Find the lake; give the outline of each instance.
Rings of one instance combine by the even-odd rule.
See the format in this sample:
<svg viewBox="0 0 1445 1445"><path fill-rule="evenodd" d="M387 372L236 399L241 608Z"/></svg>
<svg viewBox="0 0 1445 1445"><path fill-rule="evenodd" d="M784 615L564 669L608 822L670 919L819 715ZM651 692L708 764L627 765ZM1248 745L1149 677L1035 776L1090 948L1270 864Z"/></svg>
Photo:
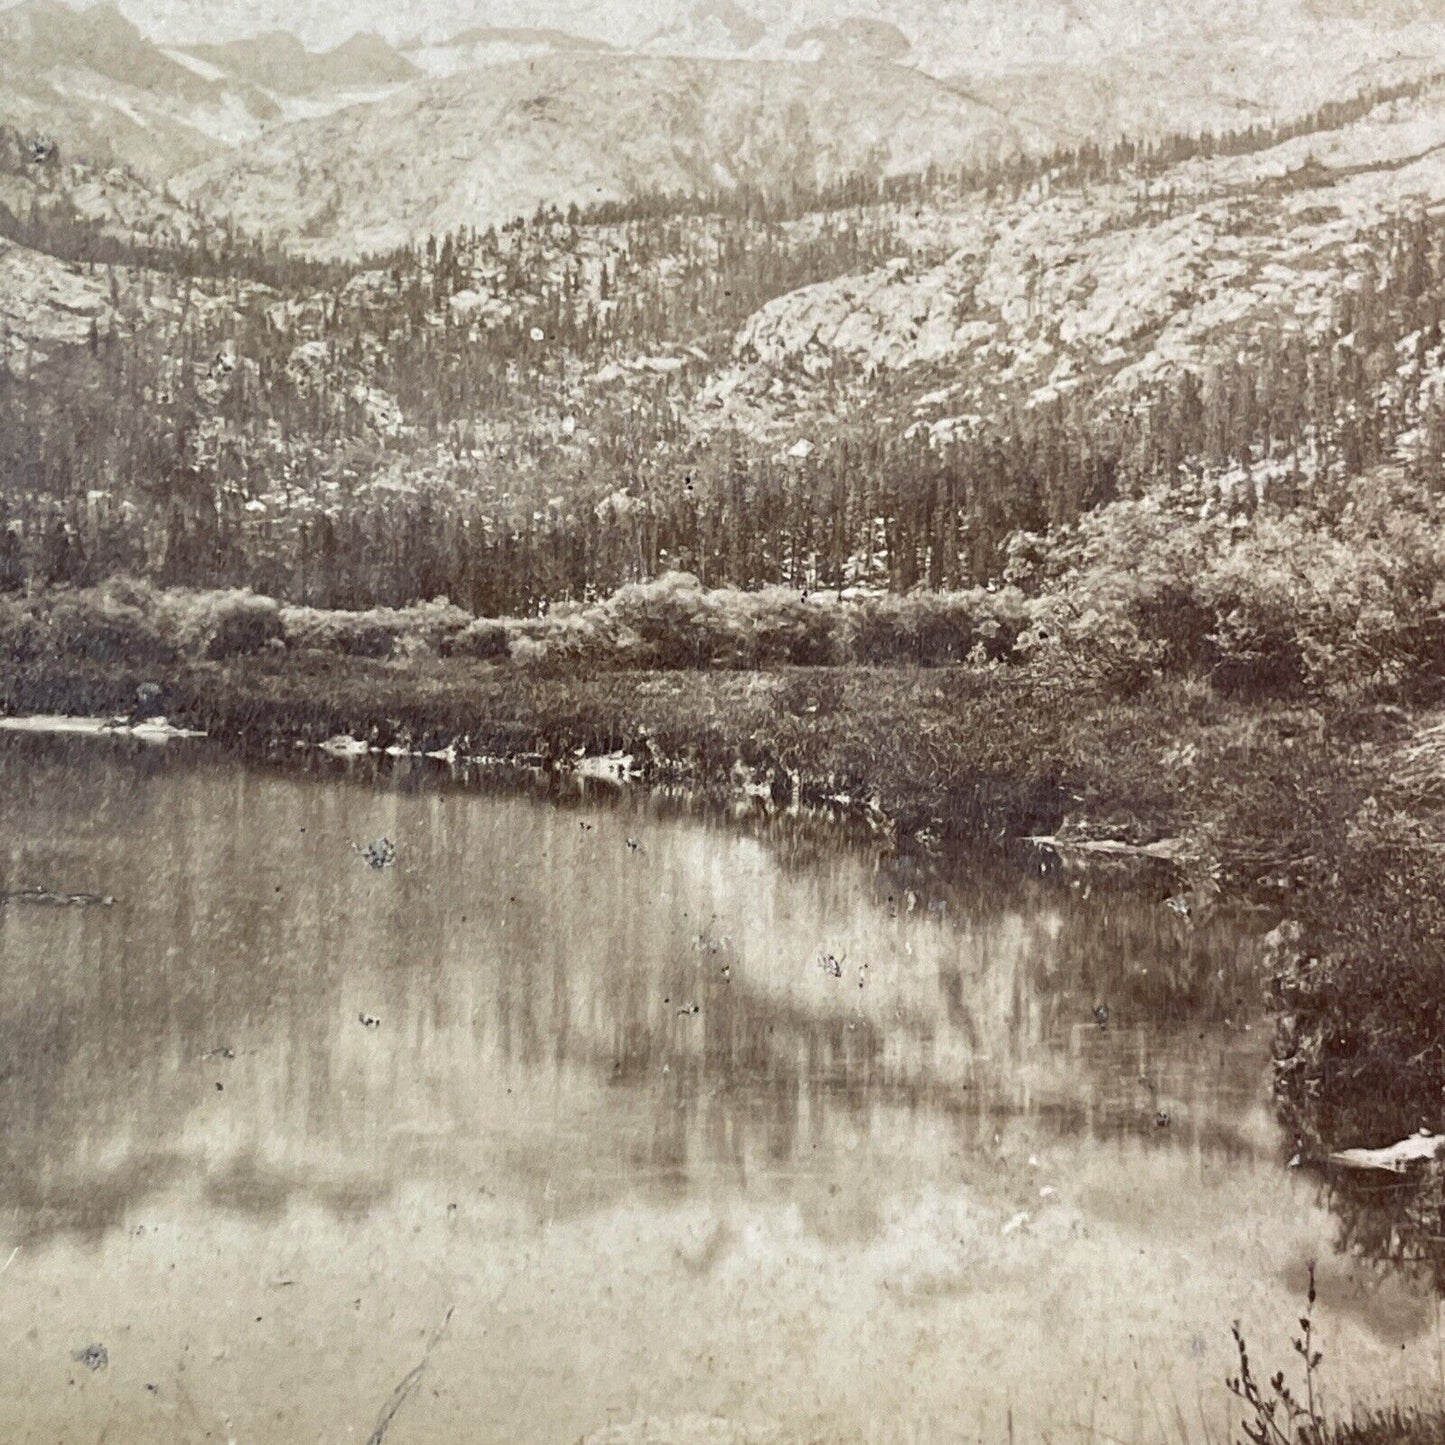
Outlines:
<svg viewBox="0 0 1445 1445"><path fill-rule="evenodd" d="M1222 1383L1235 1366L1229 1323L1241 1319L1260 1375L1288 1365L1309 1259L1319 1259L1318 1331L1331 1401L1400 1400L1435 1389L1442 1372L1437 1304L1426 1288L1343 1250L1325 1182L1298 1168L1273 1116L1258 940L1274 921L1261 913L1183 921L1148 879L1068 873L1044 856L990 847L930 863L834 819L606 786L455 777L439 764L238 759L205 742L149 748L113 738L0 740L0 887L114 898L68 906L13 899L0 909L0 1438L8 1442L569 1442L615 1426L618 1438L672 1439L637 1422L726 1417L707 1439L1224 1441L1239 1414ZM384 835L397 845L394 865L374 869L356 848Z"/></svg>

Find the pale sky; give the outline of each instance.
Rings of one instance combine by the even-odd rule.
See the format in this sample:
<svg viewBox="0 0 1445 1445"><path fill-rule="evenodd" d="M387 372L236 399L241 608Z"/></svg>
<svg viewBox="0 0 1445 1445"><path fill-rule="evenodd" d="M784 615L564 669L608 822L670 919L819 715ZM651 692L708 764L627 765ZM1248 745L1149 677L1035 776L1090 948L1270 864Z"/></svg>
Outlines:
<svg viewBox="0 0 1445 1445"><path fill-rule="evenodd" d="M972 53L979 62L1027 63L1179 39L1221 31L1249 31L1276 38L1282 26L1322 14L1392 22L1424 16L1445 19L1445 0L114 0L133 23L163 43L221 40L276 30L289 30L314 48L330 47L361 31L377 31L393 42L444 40L471 26L551 27L625 46L639 45L664 33L695 38L708 27L720 28L729 9L760 19L775 37L785 36L795 27L829 25L857 15L895 23L916 46ZM0 0L1 9L18 0Z"/></svg>
<svg viewBox="0 0 1445 1445"><path fill-rule="evenodd" d="M471 25L555 27L600 37L639 41L676 20L686 7L682 0L117 0L123 12L149 34L172 40L194 40L288 30L315 44L334 44L359 31L376 30L395 41L411 38L443 39Z"/></svg>

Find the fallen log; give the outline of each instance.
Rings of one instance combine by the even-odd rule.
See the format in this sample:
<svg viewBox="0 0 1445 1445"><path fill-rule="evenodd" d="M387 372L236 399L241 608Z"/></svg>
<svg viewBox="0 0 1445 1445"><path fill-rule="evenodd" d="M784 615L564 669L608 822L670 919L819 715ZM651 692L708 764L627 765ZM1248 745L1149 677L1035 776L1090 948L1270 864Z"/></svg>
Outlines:
<svg viewBox="0 0 1445 1445"><path fill-rule="evenodd" d="M1348 1169L1397 1173L1403 1173L1413 1166L1445 1157L1445 1136L1423 1132L1391 1145L1373 1149L1357 1148L1334 1152L1328 1156L1328 1164Z"/></svg>
<svg viewBox="0 0 1445 1445"><path fill-rule="evenodd" d="M1049 835L1036 835L1025 838L1026 842L1062 853L1070 852L1112 856L1140 857L1169 862L1179 862L1188 853L1186 840L1175 838L1165 839L1146 844L1135 844L1113 839L1063 839Z"/></svg>

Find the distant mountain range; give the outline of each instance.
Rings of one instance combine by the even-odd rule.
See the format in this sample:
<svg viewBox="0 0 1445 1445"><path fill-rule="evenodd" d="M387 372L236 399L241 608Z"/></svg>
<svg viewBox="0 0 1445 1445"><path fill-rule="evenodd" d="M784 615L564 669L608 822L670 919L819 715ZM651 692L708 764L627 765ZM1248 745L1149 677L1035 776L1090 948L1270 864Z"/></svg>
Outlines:
<svg viewBox="0 0 1445 1445"><path fill-rule="evenodd" d="M0 11L0 122L52 138L70 153L96 161L121 163L155 179L179 172L258 139L264 129L383 91L419 73L378 37L356 37L327 54L309 54L293 36L270 35L247 41L180 49L155 45L112 4L76 10L53 0L24 0Z"/></svg>
<svg viewBox="0 0 1445 1445"><path fill-rule="evenodd" d="M824 182L862 169L885 174L1039 149L1052 139L1048 130L1007 118L936 80L893 66L697 60L576 52L409 86L382 101L277 130L255 144L177 182L183 193L209 210L226 211L248 230L295 233L334 249L380 250L424 233L503 221L541 205L616 201L657 189L673 192Z"/></svg>
<svg viewBox="0 0 1445 1445"><path fill-rule="evenodd" d="M364 90L408 81L422 74L414 64L375 34L357 34L327 52L310 52L293 34L281 31L217 44L197 44L181 47L181 52L212 67L233 80L288 95L312 95L334 90Z"/></svg>
<svg viewBox="0 0 1445 1445"><path fill-rule="evenodd" d="M1129 0L817 0L530 0L521 11L514 0L433 0L424 8L397 5L381 0L120 0L125 13L147 33L166 43L194 43L287 30L317 48L334 46L358 32L376 32L398 46L442 42L473 28L500 30L522 26L603 42L621 49L651 48L681 54L779 56L808 37L884 46L891 57L943 74L1026 63L1084 61L1140 45L1164 45L1246 29L1262 36L1313 24L1322 19L1397 23L1445 18L1445 0ZM896 53L901 38L908 46L907 56Z"/></svg>
<svg viewBox="0 0 1445 1445"><path fill-rule="evenodd" d="M0 13L0 121L57 139L68 150L153 172L185 168L218 153L237 140L255 137L266 124L284 118L278 106L256 89L206 77L152 44L113 7L103 6L78 13L50 0L33 0Z"/></svg>
<svg viewBox="0 0 1445 1445"><path fill-rule="evenodd" d="M0 124L57 141L67 158L123 165L186 202L331 255L386 247L429 232L504 221L542 205L624 199L648 192L823 181L854 172L883 175L1138 136L1233 130L1307 112L1381 83L1445 71L1445 0L1218 0L1104 0L1088 7L1062 0L666 0L646 7L587 0L531 0L524 25L498 0L438 0L419 35L415 10L371 0L281 7L279 0L128 0L77 11L53 0L23 0L0 10Z"/></svg>

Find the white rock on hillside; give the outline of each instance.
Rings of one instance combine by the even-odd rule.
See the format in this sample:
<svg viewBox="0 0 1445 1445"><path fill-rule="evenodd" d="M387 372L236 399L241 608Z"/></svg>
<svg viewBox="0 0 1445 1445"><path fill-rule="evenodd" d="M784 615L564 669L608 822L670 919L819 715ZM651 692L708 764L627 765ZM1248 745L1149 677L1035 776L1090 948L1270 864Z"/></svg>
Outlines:
<svg viewBox="0 0 1445 1445"><path fill-rule="evenodd" d="M1354 125L1245 157L1193 162L1152 179L1044 195L1036 191L1015 201L977 200L959 205L947 229L956 246L947 260L917 268L901 258L871 272L805 287L768 303L735 336L734 366L703 393L701 410L733 414L764 404L779 421L788 413L765 383L782 372L813 379L842 368L867 374L927 367L956 369L959 397L1010 386L1039 401L1093 379L1126 393L1162 373L1203 362L1225 340L1269 327L1313 329L1326 321L1342 280L1369 262L1363 232L1395 213L1445 200L1445 90L1436 89L1417 101L1391 103Z"/></svg>
<svg viewBox="0 0 1445 1445"><path fill-rule="evenodd" d="M86 342L93 324L104 331L113 316L105 274L89 275L81 266L64 263L48 255L0 239L0 342L6 342L11 363L28 354L32 360L42 360L53 348Z"/></svg>

